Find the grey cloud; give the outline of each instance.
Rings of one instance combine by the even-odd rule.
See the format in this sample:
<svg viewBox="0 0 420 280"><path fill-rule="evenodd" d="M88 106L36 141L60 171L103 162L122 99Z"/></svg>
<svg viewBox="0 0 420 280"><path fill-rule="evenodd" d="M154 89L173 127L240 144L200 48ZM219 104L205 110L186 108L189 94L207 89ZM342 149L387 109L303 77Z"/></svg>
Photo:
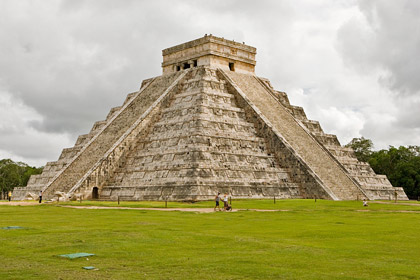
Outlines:
<svg viewBox="0 0 420 280"><path fill-rule="evenodd" d="M347 66L361 73L360 75L376 77L378 83L381 87L376 102L389 101L377 113L367 117L363 128L360 132L363 136L373 138L382 149L388 145L399 145L404 144L419 145L420 139L420 118L418 113L420 109L420 80L417 75L420 71L420 13L420 2L412 0L406 1L357 1L360 14L347 21L339 30L337 36L336 46Z"/></svg>
<svg viewBox="0 0 420 280"><path fill-rule="evenodd" d="M397 117L398 122L396 125L403 128L412 129L416 129L420 130L420 96L416 97L410 97L402 99L397 100L398 107L402 109L398 111Z"/></svg>
<svg viewBox="0 0 420 280"><path fill-rule="evenodd" d="M260 5L238 1L234 3L219 1L212 5L205 2L189 1L180 2L164 1L143 2L133 1L78 1L44 2L38 1L34 10L24 12L24 17L13 17L13 13L4 16L9 18L8 28L1 31L8 42L1 42L12 51L0 53L0 62L9 67L0 69L0 76L7 80L11 91L44 117L42 122L35 123L34 128L48 132L70 132L75 138L78 134L88 132L93 120L103 119L111 107L121 105L126 94L137 89L142 79L160 74L160 50L177 43L181 43L203 35L202 29L197 23L217 31L225 28L206 19L214 17L214 13L228 14L228 18L218 20L233 20L230 11L236 6L243 13L238 19L247 18L254 11L263 11ZM239 39L245 37L242 32L237 32L235 37L230 31L225 33Z"/></svg>
<svg viewBox="0 0 420 280"><path fill-rule="evenodd" d="M384 72L380 80L382 84L399 94L418 94L420 90L420 79L417 78L420 71L420 16L420 2L413 0L409 1L359 1L359 8L365 19L354 18L343 25L338 34L338 48L347 62L357 69L363 71L368 71L383 70Z"/></svg>

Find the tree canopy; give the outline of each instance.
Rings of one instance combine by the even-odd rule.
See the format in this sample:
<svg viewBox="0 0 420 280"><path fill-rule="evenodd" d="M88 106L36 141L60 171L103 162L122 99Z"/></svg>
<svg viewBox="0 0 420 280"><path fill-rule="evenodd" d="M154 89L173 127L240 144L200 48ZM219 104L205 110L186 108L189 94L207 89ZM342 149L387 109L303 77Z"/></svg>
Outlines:
<svg viewBox="0 0 420 280"><path fill-rule="evenodd" d="M354 149L356 157L361 161L368 162L374 171L378 174L382 174L386 175L394 187L403 187L404 190L409 198L416 199L420 196L420 146L410 146L406 147L402 146L398 148L391 146L387 149L383 149L378 151L373 151L373 145L371 140L362 137L360 138L355 138L349 143L346 146Z"/></svg>
<svg viewBox="0 0 420 280"><path fill-rule="evenodd" d="M372 154L373 144L371 140L370 139L366 139L363 137L359 138L354 138L346 145L344 146L349 147L351 147L354 151L356 157L359 161L366 162L368 161Z"/></svg>
<svg viewBox="0 0 420 280"><path fill-rule="evenodd" d="M12 191L15 187L22 186L26 186L30 176L34 174L40 174L43 168L32 167L24 163L20 162L15 162L10 159L2 159L0 162L0 193L6 194L8 191Z"/></svg>

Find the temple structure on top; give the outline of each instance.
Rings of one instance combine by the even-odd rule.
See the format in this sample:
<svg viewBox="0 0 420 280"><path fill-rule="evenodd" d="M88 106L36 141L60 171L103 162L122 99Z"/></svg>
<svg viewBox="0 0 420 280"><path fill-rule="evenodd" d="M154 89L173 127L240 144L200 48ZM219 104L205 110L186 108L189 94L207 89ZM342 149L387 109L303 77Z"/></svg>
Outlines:
<svg viewBox="0 0 420 280"><path fill-rule="evenodd" d="M241 73L254 73L256 63L255 58L256 52L256 48L250 46L221 38L211 35L207 35L202 38L185 43L169 48L162 50L163 60L162 67L164 75L175 72L199 66L204 66L218 68L228 71L235 71Z"/></svg>
<svg viewBox="0 0 420 280"><path fill-rule="evenodd" d="M163 50L163 75L144 80L139 91L128 94L122 105L111 109L105 120L95 122L90 132L79 136L73 147L65 148L57 161L47 163L42 174L31 176L27 187L14 189L13 199L34 198L41 189L46 199L53 199L58 197L111 200L211 200L217 192L228 192L235 198L320 198L336 200L379 199L408 199L402 188L393 187L384 175L377 175L368 164L357 160L352 149L341 146L335 135L325 133L318 122L307 118L303 108L290 104L286 93L274 89L268 80L255 75L255 62L256 48L210 35Z"/></svg>

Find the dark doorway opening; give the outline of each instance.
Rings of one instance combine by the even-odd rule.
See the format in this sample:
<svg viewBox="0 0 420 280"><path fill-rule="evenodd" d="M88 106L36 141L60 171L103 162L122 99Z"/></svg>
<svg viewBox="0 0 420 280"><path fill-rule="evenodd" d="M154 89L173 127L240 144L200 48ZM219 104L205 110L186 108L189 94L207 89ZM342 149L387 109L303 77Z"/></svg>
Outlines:
<svg viewBox="0 0 420 280"><path fill-rule="evenodd" d="M229 63L229 67L230 71L235 71L234 63Z"/></svg>
<svg viewBox="0 0 420 280"><path fill-rule="evenodd" d="M176 66L176 71L180 71L181 70L180 66Z"/></svg>
<svg viewBox="0 0 420 280"><path fill-rule="evenodd" d="M92 199L97 199L99 198L98 187L94 187L92 190Z"/></svg>
<svg viewBox="0 0 420 280"><path fill-rule="evenodd" d="M183 68L183 69L187 69L190 68L190 64L186 63L184 63Z"/></svg>
<svg viewBox="0 0 420 280"><path fill-rule="evenodd" d="M196 67L197 67L198 63L197 64L197 60L193 60L193 66Z"/></svg>

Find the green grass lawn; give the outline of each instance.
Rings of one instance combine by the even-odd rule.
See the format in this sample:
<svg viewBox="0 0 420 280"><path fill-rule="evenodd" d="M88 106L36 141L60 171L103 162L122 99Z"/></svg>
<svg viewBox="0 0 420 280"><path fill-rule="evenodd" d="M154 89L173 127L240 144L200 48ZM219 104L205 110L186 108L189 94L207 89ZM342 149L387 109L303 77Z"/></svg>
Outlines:
<svg viewBox="0 0 420 280"><path fill-rule="evenodd" d="M206 213L108 209L78 209L59 207L55 204L46 204L30 206L14 206L0 205L0 227L21 226L25 229L0 229L0 279L416 279L420 278L420 206L416 204L411 205L371 203L366 210L360 202L350 201L339 202L318 200L279 200L274 205L272 200L240 200L231 202L235 209L280 209L289 211L267 212L247 211ZM164 207L164 202L122 202L119 207ZM77 252L95 253L93 257L70 260L61 258L57 255ZM213 207L213 201L188 204L169 202L167 207ZM81 205L117 206L117 202L93 202L83 201ZM98 270L83 270L83 266L95 266ZM80 205L78 201L65 204Z"/></svg>
<svg viewBox="0 0 420 280"><path fill-rule="evenodd" d="M334 201L324 200L297 200L276 200L276 204L273 200L259 200L249 199L247 200L233 200L231 204L236 209L256 209L279 210L318 210L323 209L330 210L331 208L336 209L346 209L350 210L361 209L362 201L343 201L338 203ZM165 201L120 201L120 203L113 201L72 201L68 202L63 202L55 203L55 205L84 206L118 207L143 208L214 208L214 201L201 201L192 203L184 202L174 202L168 201L166 204ZM371 207L367 208L371 211L398 210L405 210L420 211L420 206L418 201L399 201L395 203L392 201L380 201L386 203L386 204L379 205L373 201L368 203Z"/></svg>

